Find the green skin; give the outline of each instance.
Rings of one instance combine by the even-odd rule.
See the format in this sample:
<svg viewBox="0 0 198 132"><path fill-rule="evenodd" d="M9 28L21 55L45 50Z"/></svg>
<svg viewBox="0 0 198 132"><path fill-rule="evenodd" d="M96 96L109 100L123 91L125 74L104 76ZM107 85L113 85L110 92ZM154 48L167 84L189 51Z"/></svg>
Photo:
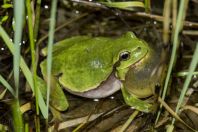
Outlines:
<svg viewBox="0 0 198 132"><path fill-rule="evenodd" d="M131 32L127 32L127 33L116 39L109 38L105 37L97 37L93 38L86 36L79 36L70 38L59 42L53 46L52 70L52 74L51 79L53 83L52 86L57 87L59 83L67 90L79 93L86 92L95 89L100 86L103 82L107 80L109 76L113 73L118 80L125 81L125 76L129 69L131 69L133 65L145 58L145 56L151 51L147 44L143 41L135 37L135 35ZM122 87L122 91L125 101L128 105L132 106L141 111L149 112L151 105L145 102L138 99L138 97L128 93L126 89ZM46 81L46 59L40 65L43 76ZM125 59L121 57L125 53L129 53L129 56ZM41 51L46 56L47 52L46 48Z"/></svg>

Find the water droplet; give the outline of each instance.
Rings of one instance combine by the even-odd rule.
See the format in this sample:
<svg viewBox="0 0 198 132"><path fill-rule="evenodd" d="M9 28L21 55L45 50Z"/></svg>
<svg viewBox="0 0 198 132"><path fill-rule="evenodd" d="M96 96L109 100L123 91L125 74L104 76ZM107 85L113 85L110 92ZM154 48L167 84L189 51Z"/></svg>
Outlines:
<svg viewBox="0 0 198 132"><path fill-rule="evenodd" d="M114 99L116 97L112 96L111 95L110 99Z"/></svg>
<svg viewBox="0 0 198 132"><path fill-rule="evenodd" d="M44 8L47 9L50 7L48 5L44 5Z"/></svg>
<svg viewBox="0 0 198 132"><path fill-rule="evenodd" d="M119 13L117 12L114 14L117 16L119 16Z"/></svg>
<svg viewBox="0 0 198 132"><path fill-rule="evenodd" d="M136 107L131 107L132 110L136 109L134 108Z"/></svg>
<svg viewBox="0 0 198 132"><path fill-rule="evenodd" d="M79 14L79 11L77 10L74 12L77 14Z"/></svg>
<svg viewBox="0 0 198 132"><path fill-rule="evenodd" d="M6 49L2 47L1 49L2 51Z"/></svg>
<svg viewBox="0 0 198 132"><path fill-rule="evenodd" d="M98 102L99 100L100 99L95 99L92 101Z"/></svg>

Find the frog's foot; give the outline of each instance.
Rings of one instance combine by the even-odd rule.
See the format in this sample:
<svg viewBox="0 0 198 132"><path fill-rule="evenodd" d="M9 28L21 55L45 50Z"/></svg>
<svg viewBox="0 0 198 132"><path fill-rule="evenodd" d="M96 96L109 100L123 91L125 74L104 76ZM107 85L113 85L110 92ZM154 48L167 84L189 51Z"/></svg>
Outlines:
<svg viewBox="0 0 198 132"><path fill-rule="evenodd" d="M126 88L121 88L124 99L127 105L128 105L134 108L135 109L139 110L140 111L148 113L148 112L152 112L153 108L153 106L147 102L139 99L136 97L128 93L125 89Z"/></svg>
<svg viewBox="0 0 198 132"><path fill-rule="evenodd" d="M104 98L111 95L119 90L120 90L121 86L121 81L117 79L113 73L107 78L107 80L101 83L100 86L99 86L96 88L88 91L82 92L75 92L67 88L65 88L67 91L75 95L82 96L80 97L93 98Z"/></svg>

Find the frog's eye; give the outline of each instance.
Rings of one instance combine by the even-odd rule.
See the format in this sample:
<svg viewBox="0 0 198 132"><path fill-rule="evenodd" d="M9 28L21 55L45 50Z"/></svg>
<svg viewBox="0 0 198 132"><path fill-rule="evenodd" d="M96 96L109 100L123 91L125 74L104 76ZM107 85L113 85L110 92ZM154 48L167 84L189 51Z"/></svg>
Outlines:
<svg viewBox="0 0 198 132"><path fill-rule="evenodd" d="M126 51L125 51L121 53L120 56L120 60L123 60L124 61L129 59L130 57L130 52Z"/></svg>

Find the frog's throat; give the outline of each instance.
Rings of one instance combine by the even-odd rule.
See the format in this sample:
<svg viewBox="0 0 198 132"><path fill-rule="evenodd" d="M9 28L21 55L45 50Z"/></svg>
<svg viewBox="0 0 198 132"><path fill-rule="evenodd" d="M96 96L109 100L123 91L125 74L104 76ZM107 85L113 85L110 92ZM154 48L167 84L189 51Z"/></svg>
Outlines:
<svg viewBox="0 0 198 132"><path fill-rule="evenodd" d="M83 92L76 92L71 90L67 88L65 88L67 91L75 95L82 96L80 97L93 98L104 98L111 95L119 90L120 90L121 86L121 81L116 78L114 73L111 73L109 77L108 77L106 81L102 82L97 88L87 91Z"/></svg>

